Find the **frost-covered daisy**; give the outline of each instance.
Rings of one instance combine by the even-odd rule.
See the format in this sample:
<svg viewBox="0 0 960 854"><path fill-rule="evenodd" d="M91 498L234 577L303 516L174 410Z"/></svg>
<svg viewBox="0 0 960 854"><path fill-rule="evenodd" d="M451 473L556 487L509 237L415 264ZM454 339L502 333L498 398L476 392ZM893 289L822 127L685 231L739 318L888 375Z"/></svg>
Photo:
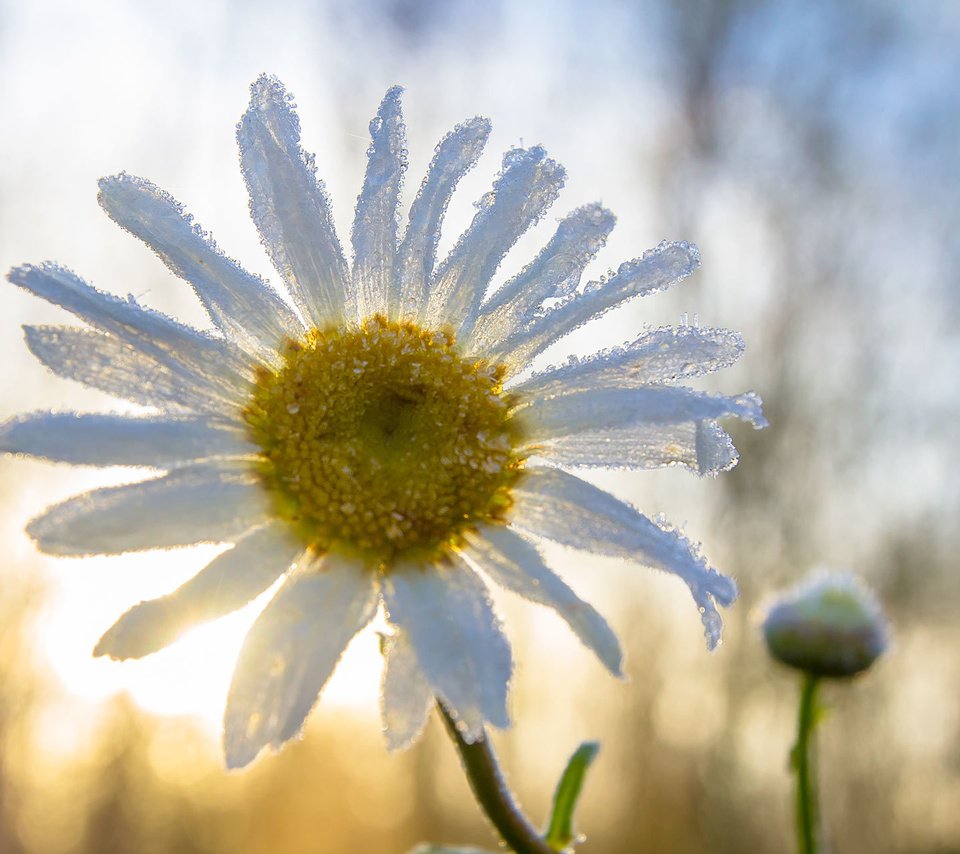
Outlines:
<svg viewBox="0 0 960 854"><path fill-rule="evenodd" d="M651 329L627 345L536 374L522 373L534 357L567 333L629 298L665 289L698 267L698 250L687 243L664 243L599 281L581 285L581 276L613 227L614 216L596 203L571 212L536 259L490 296L487 288L505 253L557 198L565 171L539 147L511 150L471 224L445 260L435 263L440 225L453 189L478 158L491 126L479 117L457 127L441 141L400 235L397 210L406 157L399 88L389 90L370 126L369 160L351 235L353 262L348 264L332 223L329 200L300 141L299 122L282 84L264 75L253 84L250 106L238 126L240 157L255 223L283 286L279 291L230 260L174 199L147 181L123 174L100 181L100 203L112 219L145 242L173 272L191 284L216 328L211 334L95 288L55 263L18 267L9 281L75 314L88 327L26 326L27 347L53 372L149 408L142 415L37 412L0 425L0 449L76 464L142 466L166 472L128 485L98 489L56 505L31 522L27 530L44 553L79 557L221 541L232 545L180 589L127 611L99 642L95 653L121 659L142 657L169 644L190 625L232 612L284 578L245 640L230 689L223 728L227 763L238 767L296 735L349 641L383 609L393 631L386 650L382 712L389 746L406 746L420 733L434 697L443 699L469 741L487 724L505 727L512 655L488 596L487 580L555 609L612 673L621 673L621 647L606 621L543 563L538 538L654 566L682 577L694 595L711 648L720 640L718 605L730 605L737 591L679 531L646 516L568 471L590 467L650 468L678 463L704 475L729 469L737 454L716 419L731 415L764 425L758 398L709 395L676 382L733 363L743 348L736 333L704 328Z"/></svg>

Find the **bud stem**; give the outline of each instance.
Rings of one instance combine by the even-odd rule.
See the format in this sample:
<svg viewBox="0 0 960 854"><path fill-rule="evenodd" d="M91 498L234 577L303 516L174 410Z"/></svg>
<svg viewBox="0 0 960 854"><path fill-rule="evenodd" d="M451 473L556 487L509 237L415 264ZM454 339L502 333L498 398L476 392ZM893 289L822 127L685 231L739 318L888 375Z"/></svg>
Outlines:
<svg viewBox="0 0 960 854"><path fill-rule="evenodd" d="M818 810L816 784L813 766L813 733L818 717L817 699L820 680L818 676L810 673L804 673L799 707L797 739L792 752L792 763L797 775L796 819L798 842L798 851L802 854L816 854L818 847Z"/></svg>

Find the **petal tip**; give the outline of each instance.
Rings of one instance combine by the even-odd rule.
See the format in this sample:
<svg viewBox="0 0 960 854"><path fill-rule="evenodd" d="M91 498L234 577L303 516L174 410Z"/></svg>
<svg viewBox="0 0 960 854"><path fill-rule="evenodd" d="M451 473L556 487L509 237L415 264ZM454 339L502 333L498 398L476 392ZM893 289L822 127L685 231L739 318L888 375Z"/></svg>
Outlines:
<svg viewBox="0 0 960 854"><path fill-rule="evenodd" d="M260 100L278 88L282 88L282 85L276 77L266 72L261 72L254 81L250 84L250 91L252 98Z"/></svg>
<svg viewBox="0 0 960 854"><path fill-rule="evenodd" d="M27 264L22 264L11 268L6 275L7 280L13 284L19 286L25 286L27 280L30 275L38 269L35 265Z"/></svg>
<svg viewBox="0 0 960 854"><path fill-rule="evenodd" d="M242 731L236 731L240 728L235 718L230 713L229 701L224 717L222 736L222 745L226 767L230 770L239 770L249 765L259 754L265 745L260 740L254 741L247 730L251 730L249 726L244 726Z"/></svg>
<svg viewBox="0 0 960 854"><path fill-rule="evenodd" d="M47 512L29 521L24 530L39 552L52 555L69 555L69 550L64 548L63 544L58 545L48 540L54 530L47 522Z"/></svg>
<svg viewBox="0 0 960 854"><path fill-rule="evenodd" d="M127 656L120 654L114 645L111 629L100 638L100 639L94 647L92 654L94 658L106 657L114 661L121 661L126 660Z"/></svg>
<svg viewBox="0 0 960 854"><path fill-rule="evenodd" d="M250 99L248 113L265 111L271 108L288 108L293 98L278 77L265 73L260 74L250 86Z"/></svg>
<svg viewBox="0 0 960 854"><path fill-rule="evenodd" d="M381 110L388 104L398 104L402 95L405 90L403 86L395 84L389 88L385 94L381 104Z"/></svg>
<svg viewBox="0 0 960 854"><path fill-rule="evenodd" d="M98 201L103 207L105 198L125 190L144 188L150 190L157 190L156 185L145 179L129 174L125 170L115 174L101 177L98 181Z"/></svg>
<svg viewBox="0 0 960 854"><path fill-rule="evenodd" d="M489 118L481 116L477 116L465 121L460 127L464 132L474 136L478 139L486 139L492 131L492 123Z"/></svg>
<svg viewBox="0 0 960 854"><path fill-rule="evenodd" d="M609 660L603 662L607 668L614 677L625 681L627 678L624 668L625 657L618 641L616 646L615 653L609 656Z"/></svg>
<svg viewBox="0 0 960 854"><path fill-rule="evenodd" d="M686 258L691 272L701 266L702 258L701 252L697 244L683 240L673 242L665 241L658 246L657 249L672 250L679 253Z"/></svg>
<svg viewBox="0 0 960 854"><path fill-rule="evenodd" d="M737 583L733 578L717 573L714 585L712 587L711 592L714 598L722 607L731 607L739 597L739 589Z"/></svg>
<svg viewBox="0 0 960 854"><path fill-rule="evenodd" d="M413 733L398 733L393 731L389 728L384 728L383 734L385 745L389 753L395 754L406 750L413 746L420 738L423 732L422 728Z"/></svg>
<svg viewBox="0 0 960 854"><path fill-rule="evenodd" d="M177 639L179 626L170 620L169 613L160 600L149 600L139 603L127 611L105 632L96 645L93 653L95 657L105 656L118 661L142 658L166 647Z"/></svg>
<svg viewBox="0 0 960 854"><path fill-rule="evenodd" d="M225 765L229 771L240 771L249 765L257 755L255 753L251 755L247 750L238 748L230 749L225 745L224 749Z"/></svg>

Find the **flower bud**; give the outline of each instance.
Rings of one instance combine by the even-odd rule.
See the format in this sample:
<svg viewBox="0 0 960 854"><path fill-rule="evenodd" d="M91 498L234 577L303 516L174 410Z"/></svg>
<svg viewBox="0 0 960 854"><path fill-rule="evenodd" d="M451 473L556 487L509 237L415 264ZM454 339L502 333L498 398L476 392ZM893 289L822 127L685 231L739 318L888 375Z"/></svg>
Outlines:
<svg viewBox="0 0 960 854"><path fill-rule="evenodd" d="M866 670L887 648L889 640L887 621L875 596L851 573L819 573L779 598L768 611L762 629L770 653L778 661L816 676L845 678Z"/></svg>

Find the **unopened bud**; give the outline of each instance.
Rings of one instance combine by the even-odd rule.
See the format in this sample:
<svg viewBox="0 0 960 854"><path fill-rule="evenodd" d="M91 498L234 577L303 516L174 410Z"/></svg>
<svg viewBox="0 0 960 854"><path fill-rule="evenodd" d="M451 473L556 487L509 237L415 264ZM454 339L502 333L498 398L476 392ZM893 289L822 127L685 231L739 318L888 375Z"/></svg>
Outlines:
<svg viewBox="0 0 960 854"><path fill-rule="evenodd" d="M773 657L783 663L816 676L835 677L850 677L869 668L888 646L889 636L887 621L875 596L851 573L820 573L783 595L769 610L762 626L768 649Z"/></svg>

